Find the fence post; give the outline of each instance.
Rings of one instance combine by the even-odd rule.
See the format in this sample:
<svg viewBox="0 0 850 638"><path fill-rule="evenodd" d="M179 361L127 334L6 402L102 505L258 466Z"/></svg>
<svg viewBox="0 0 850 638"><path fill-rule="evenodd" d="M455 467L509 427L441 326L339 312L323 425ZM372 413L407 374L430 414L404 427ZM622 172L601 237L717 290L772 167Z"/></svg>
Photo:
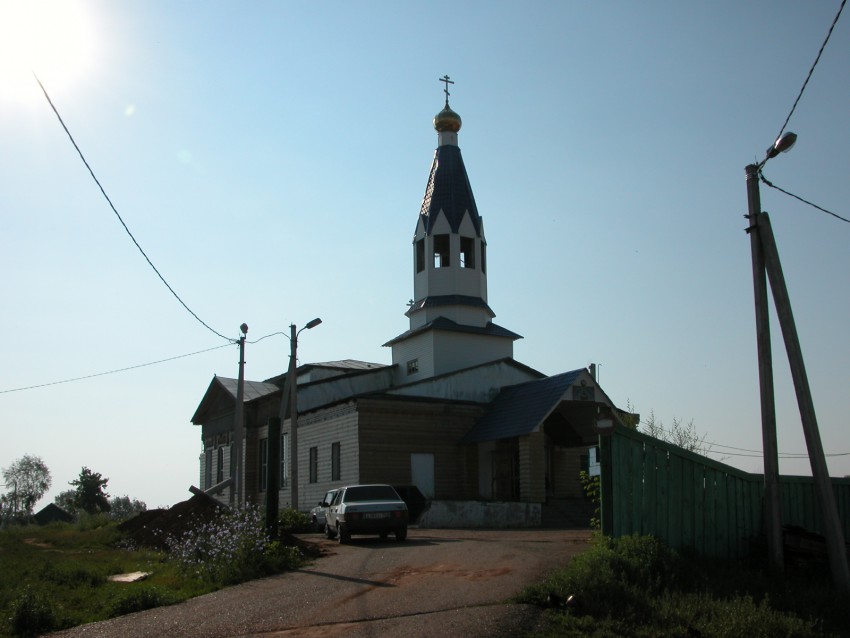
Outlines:
<svg viewBox="0 0 850 638"><path fill-rule="evenodd" d="M614 528L614 493L613 486L614 482L612 458L612 446L613 438L616 434L599 436L600 462L600 513L602 533L607 536L613 536Z"/></svg>

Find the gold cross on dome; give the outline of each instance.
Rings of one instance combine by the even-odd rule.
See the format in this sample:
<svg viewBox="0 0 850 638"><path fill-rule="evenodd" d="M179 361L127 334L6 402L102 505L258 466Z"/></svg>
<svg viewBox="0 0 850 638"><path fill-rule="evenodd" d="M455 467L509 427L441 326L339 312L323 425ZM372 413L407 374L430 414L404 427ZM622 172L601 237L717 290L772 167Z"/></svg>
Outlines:
<svg viewBox="0 0 850 638"><path fill-rule="evenodd" d="M447 74L443 78L439 78L438 82L439 81L445 83L444 91L446 95L446 107L448 107L448 100L450 93L448 89L448 84L454 84L454 80L453 82Z"/></svg>

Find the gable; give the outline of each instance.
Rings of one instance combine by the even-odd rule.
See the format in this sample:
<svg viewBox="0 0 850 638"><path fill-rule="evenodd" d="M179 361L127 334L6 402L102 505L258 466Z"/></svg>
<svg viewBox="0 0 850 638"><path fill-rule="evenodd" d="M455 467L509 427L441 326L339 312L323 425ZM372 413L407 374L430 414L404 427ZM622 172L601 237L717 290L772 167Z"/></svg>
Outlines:
<svg viewBox="0 0 850 638"><path fill-rule="evenodd" d="M586 369L582 368L573 371L504 388L491 404L489 410L463 438L461 443L472 443L513 438L530 434L539 429L546 419L564 402L586 402L590 404L611 404L610 400L592 378Z"/></svg>

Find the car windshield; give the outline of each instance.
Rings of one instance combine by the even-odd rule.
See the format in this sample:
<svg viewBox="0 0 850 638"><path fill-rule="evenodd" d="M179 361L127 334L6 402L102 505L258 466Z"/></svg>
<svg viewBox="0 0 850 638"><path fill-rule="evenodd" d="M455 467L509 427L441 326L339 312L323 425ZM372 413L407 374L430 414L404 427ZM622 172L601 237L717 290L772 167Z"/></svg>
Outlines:
<svg viewBox="0 0 850 638"><path fill-rule="evenodd" d="M388 485L375 485L371 486L359 486L348 488L345 494L344 502L379 501L398 501L399 497L393 488Z"/></svg>

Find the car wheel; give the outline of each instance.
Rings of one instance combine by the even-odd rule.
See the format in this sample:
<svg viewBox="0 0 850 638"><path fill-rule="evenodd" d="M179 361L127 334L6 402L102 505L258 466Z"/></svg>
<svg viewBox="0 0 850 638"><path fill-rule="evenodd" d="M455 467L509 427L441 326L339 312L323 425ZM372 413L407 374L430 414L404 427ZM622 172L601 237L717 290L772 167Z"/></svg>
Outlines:
<svg viewBox="0 0 850 638"><path fill-rule="evenodd" d="M350 534L347 530L342 524L338 524L337 534L338 538L338 542L341 544L346 544L350 542L351 538Z"/></svg>
<svg viewBox="0 0 850 638"><path fill-rule="evenodd" d="M331 526L326 524L325 527L324 531L326 536L326 538L331 539L331 540L335 538L336 534L336 533Z"/></svg>
<svg viewBox="0 0 850 638"><path fill-rule="evenodd" d="M400 528L395 531L395 537L397 542L402 542L406 540L407 534L407 527L405 526Z"/></svg>
<svg viewBox="0 0 850 638"><path fill-rule="evenodd" d="M381 540L385 540L388 538L388 534L387 532L383 532L379 534L380 541Z"/></svg>

